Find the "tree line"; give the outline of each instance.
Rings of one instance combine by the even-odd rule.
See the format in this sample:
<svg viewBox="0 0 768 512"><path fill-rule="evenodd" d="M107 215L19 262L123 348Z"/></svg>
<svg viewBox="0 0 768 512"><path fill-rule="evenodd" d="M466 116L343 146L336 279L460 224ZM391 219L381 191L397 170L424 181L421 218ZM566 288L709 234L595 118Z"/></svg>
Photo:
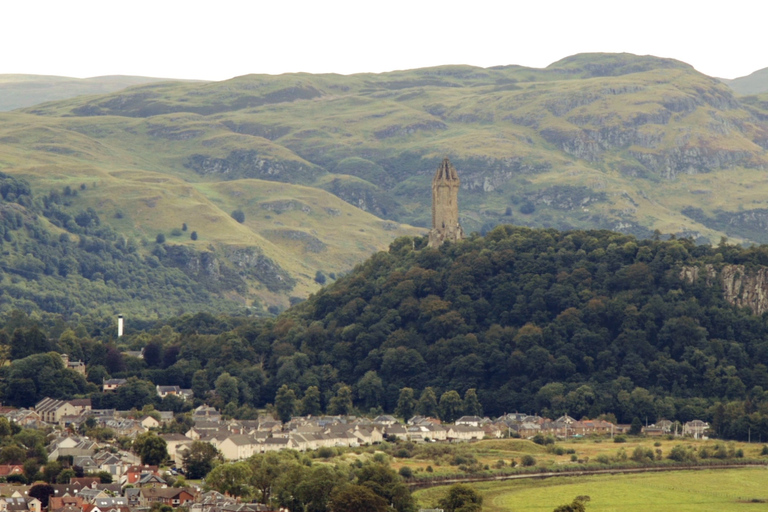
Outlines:
<svg viewBox="0 0 768 512"><path fill-rule="evenodd" d="M175 399L163 404L150 389L157 384L191 387L197 399L211 402L233 417L255 417L257 409L269 405L283 418L299 412L362 413L396 412L403 417L419 411L449 420L470 412L498 415L513 411L536 412L553 418L566 413L578 418L612 414L619 422L702 419L711 422L717 434L731 439L768 438L768 331L767 319L725 302L721 288L702 278L692 284L679 278L682 266L740 264L753 268L768 264L767 247L699 246L687 239L645 240L607 231L554 231L501 226L490 233L436 249L427 248L425 239L404 237L302 303L275 318L260 319L203 313L189 314L143 325L117 342L98 321L39 320L18 312L0 318L0 343L20 347L0 374L15 376L2 382L3 399L15 404L28 404L61 377L73 380L58 393L91 395L96 406L141 407L149 403L176 411L188 406ZM31 358L52 347L82 358L89 366L85 383L65 372L57 376L23 377L25 365L40 364ZM92 387L109 377L129 377L129 386L104 394ZM144 359L128 356L126 350L144 350Z"/></svg>

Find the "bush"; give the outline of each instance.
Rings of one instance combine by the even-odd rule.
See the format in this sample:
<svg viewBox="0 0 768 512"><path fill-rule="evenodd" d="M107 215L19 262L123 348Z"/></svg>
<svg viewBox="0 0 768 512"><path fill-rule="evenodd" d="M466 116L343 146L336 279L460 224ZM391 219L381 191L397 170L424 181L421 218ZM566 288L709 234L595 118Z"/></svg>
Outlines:
<svg viewBox="0 0 768 512"><path fill-rule="evenodd" d="M182 226L182 231L186 232L188 228L186 223L183 223Z"/></svg>
<svg viewBox="0 0 768 512"><path fill-rule="evenodd" d="M410 478L413 476L413 472L411 468L407 466L404 466L400 468L398 472L401 477L406 478Z"/></svg>
<svg viewBox="0 0 768 512"><path fill-rule="evenodd" d="M526 455L522 457L521 462L522 465L528 467L536 465L536 459L531 455Z"/></svg>
<svg viewBox="0 0 768 512"><path fill-rule="evenodd" d="M434 471L431 465L428 465L426 468L426 472L431 473Z"/></svg>
<svg viewBox="0 0 768 512"><path fill-rule="evenodd" d="M245 219L245 215L243 211L238 209L236 210L235 210L231 213L231 217L239 223L244 223Z"/></svg>
<svg viewBox="0 0 768 512"><path fill-rule="evenodd" d="M530 201L526 201L521 205L520 209L520 213L528 215L528 214L532 214L535 210L535 205Z"/></svg>
<svg viewBox="0 0 768 512"><path fill-rule="evenodd" d="M622 435L619 435L614 438L614 443L625 443L627 442L627 438L626 437Z"/></svg>
<svg viewBox="0 0 768 512"><path fill-rule="evenodd" d="M164 234L160 233L156 236L156 243L160 244L164 244L166 240L166 238Z"/></svg>
<svg viewBox="0 0 768 512"><path fill-rule="evenodd" d="M190 239L194 241L195 241L198 239L198 235L196 231L192 231L190 235Z"/></svg>
<svg viewBox="0 0 768 512"><path fill-rule="evenodd" d="M318 284L323 285L326 283L326 277L324 273L320 270L319 269L316 273L315 280Z"/></svg>
<svg viewBox="0 0 768 512"><path fill-rule="evenodd" d="M533 437L532 441L537 444L542 445L549 445L554 444L555 440L553 436L544 436L543 434L539 433Z"/></svg>
<svg viewBox="0 0 768 512"><path fill-rule="evenodd" d="M182 235L182 230L178 228L173 228L170 233L171 235L172 236L177 237Z"/></svg>

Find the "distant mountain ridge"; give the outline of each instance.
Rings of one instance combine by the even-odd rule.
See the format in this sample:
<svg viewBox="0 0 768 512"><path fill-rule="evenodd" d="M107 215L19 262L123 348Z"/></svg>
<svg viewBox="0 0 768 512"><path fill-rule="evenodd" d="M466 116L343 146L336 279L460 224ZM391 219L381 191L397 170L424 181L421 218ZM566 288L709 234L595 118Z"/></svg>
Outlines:
<svg viewBox="0 0 768 512"><path fill-rule="evenodd" d="M170 79L121 75L103 76L81 79L68 77L40 75L0 74L0 111L8 111L20 108L29 107L43 102L54 101L85 95L107 94L121 90L131 86L164 81L173 81Z"/></svg>
<svg viewBox="0 0 768 512"><path fill-rule="evenodd" d="M743 77L741 77L734 79L720 79L735 91L742 95L754 95L768 93L768 68L763 68Z"/></svg>

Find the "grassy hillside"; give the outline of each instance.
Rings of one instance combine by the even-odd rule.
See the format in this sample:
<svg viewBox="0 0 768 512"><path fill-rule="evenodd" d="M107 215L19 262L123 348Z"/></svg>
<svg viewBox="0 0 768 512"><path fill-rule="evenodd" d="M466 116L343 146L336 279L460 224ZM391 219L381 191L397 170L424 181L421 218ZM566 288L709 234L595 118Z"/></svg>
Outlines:
<svg viewBox="0 0 768 512"><path fill-rule="evenodd" d="M43 102L60 100L79 96L88 95L106 94L118 91L131 86L167 80L160 78L129 76L105 76L82 79L54 76L6 74L0 76L0 111L7 111L35 105Z"/></svg>
<svg viewBox="0 0 768 512"><path fill-rule="evenodd" d="M648 237L656 230L716 243L723 236L746 242L768 242L765 167L768 163L768 107L761 96L737 97L727 86L679 61L626 54L586 54L568 57L545 68L446 66L381 74L244 76L221 82L166 82L141 85L110 94L66 99L0 115L0 171L27 179L37 193L88 184L78 201L97 212L106 224L124 235L152 241L159 232L169 235L184 222L199 233L198 241L172 235L168 242L187 248L231 252L250 247L274 263L274 276L286 274L293 286L254 284L244 302L259 297L278 307L313 290L315 273L343 272L400 234L416 234L401 224L428 227L430 220L430 179L440 159L448 155L459 170L461 219L466 232L485 231L500 223L561 228L606 228ZM243 225L229 217L235 208L246 213Z"/></svg>
<svg viewBox="0 0 768 512"><path fill-rule="evenodd" d="M288 74L277 76L250 75L214 83L165 83L140 86L109 95L46 104L27 109L24 123L75 132L110 149L114 153L93 155L108 160L121 154L141 168L175 176L190 182L255 178L321 187L350 203L383 218L427 227L429 220L429 179L441 157L448 155L455 162L463 182L461 205L466 230L485 230L500 222L557 227L603 227L647 236L655 229L715 241L724 235L740 241L768 241L761 228L768 218L762 186L768 136L766 121L722 83L678 61L625 54L585 54L566 58L543 69L506 66L485 69L467 66L449 66L381 74L337 75ZM28 137L23 148L40 147Z"/></svg>

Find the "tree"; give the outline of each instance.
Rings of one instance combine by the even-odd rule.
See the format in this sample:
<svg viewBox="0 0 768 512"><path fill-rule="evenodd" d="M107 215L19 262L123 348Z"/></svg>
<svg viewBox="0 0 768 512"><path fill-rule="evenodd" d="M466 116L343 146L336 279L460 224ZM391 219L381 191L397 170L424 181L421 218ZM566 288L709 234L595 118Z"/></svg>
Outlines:
<svg viewBox="0 0 768 512"><path fill-rule="evenodd" d="M133 452L140 456L142 464L149 465L160 465L161 462L168 458L167 447L167 442L152 432L147 432L136 437L133 444Z"/></svg>
<svg viewBox="0 0 768 512"><path fill-rule="evenodd" d="M376 407L380 405L384 390L382 380L375 371L370 370L361 377L356 386L358 397L362 403L364 410L368 410Z"/></svg>
<svg viewBox="0 0 768 512"><path fill-rule="evenodd" d="M232 376L228 373L224 372L216 379L215 384L216 393L220 400L222 407L232 402L235 406L239 405L239 382L237 378Z"/></svg>
<svg viewBox="0 0 768 512"><path fill-rule="evenodd" d="M198 234L196 231L192 231L190 235L190 239L194 241L198 240Z"/></svg>
<svg viewBox="0 0 768 512"><path fill-rule="evenodd" d="M642 430L643 426L641 420L636 416L635 416L632 421L629 432L630 435L638 435L642 433Z"/></svg>
<svg viewBox="0 0 768 512"><path fill-rule="evenodd" d="M245 461L222 464L213 469L206 478L206 484L221 493L227 493L235 497L248 497L251 493L251 489L249 482L252 476L252 471L249 463Z"/></svg>
<svg viewBox="0 0 768 512"><path fill-rule="evenodd" d="M460 395L454 389L446 392L441 396L439 405L440 419L445 422L452 422L459 418L461 414L463 404Z"/></svg>
<svg viewBox="0 0 768 512"><path fill-rule="evenodd" d="M26 454L25 450L18 446L11 445L9 446L4 446L0 453L0 463L4 464L17 465L22 464L26 458Z"/></svg>
<svg viewBox="0 0 768 512"><path fill-rule="evenodd" d="M258 491L258 498L261 503L267 504L269 502L274 485L278 478L291 468L299 463L292 453L284 452L272 452L268 453L255 455L248 459L248 463L251 470L251 476L249 480L250 486L256 491Z"/></svg>
<svg viewBox="0 0 768 512"><path fill-rule="evenodd" d="M55 483L58 476L62 470L62 466L60 462L56 461L49 461L45 466L43 474L45 481L52 484Z"/></svg>
<svg viewBox="0 0 768 512"><path fill-rule="evenodd" d="M384 499L376 494L369 488L364 486L352 484L347 484L334 490L331 495L329 500L328 509L331 512L386 512L388 505Z"/></svg>
<svg viewBox="0 0 768 512"><path fill-rule="evenodd" d="M320 392L318 386L309 386L304 393L301 403L301 413L304 415L320 415L322 411L320 399Z"/></svg>
<svg viewBox="0 0 768 512"><path fill-rule="evenodd" d="M163 233L159 233L156 237L156 243L159 244L164 244L166 240L166 238L164 234Z"/></svg>
<svg viewBox="0 0 768 512"><path fill-rule="evenodd" d="M279 418L283 423L288 422L295 413L297 403L297 399L294 391L287 384L283 384L278 390L275 397L275 407Z"/></svg>
<svg viewBox="0 0 768 512"><path fill-rule="evenodd" d="M420 415L430 417L438 417L438 407L436 395L432 387L427 387L422 392L416 407L416 412Z"/></svg>
<svg viewBox="0 0 768 512"><path fill-rule="evenodd" d="M343 385L338 388L336 395L330 401L328 405L328 414L335 415L349 415L353 407L352 398L352 391L350 387L345 385Z"/></svg>
<svg viewBox="0 0 768 512"><path fill-rule="evenodd" d="M218 450L208 442L194 441L183 458L183 467L188 478L193 479L200 479L205 477L213 468L216 461L222 459Z"/></svg>
<svg viewBox="0 0 768 512"><path fill-rule="evenodd" d="M243 211L238 209L237 209L233 211L232 210L231 217L239 223L244 223L245 219L245 215Z"/></svg>
<svg viewBox="0 0 768 512"><path fill-rule="evenodd" d="M449 488L447 495L440 499L438 503L439 508L441 508L446 512L479 512L482 508L482 497L473 488L468 485L462 484L455 484Z"/></svg>
<svg viewBox="0 0 768 512"><path fill-rule="evenodd" d="M406 421L412 417L416 406L416 402L413 388L406 387L401 389L400 390L395 411L395 415Z"/></svg>
<svg viewBox="0 0 768 512"><path fill-rule="evenodd" d="M76 478L76 472L72 469L68 468L62 470L58 475L56 481L57 484L69 484L72 478Z"/></svg>
<svg viewBox="0 0 768 512"><path fill-rule="evenodd" d="M49 501L50 497L55 494L55 490L53 486L49 484L38 484L34 485L29 489L28 494L31 497L37 498L41 503L41 508L47 508Z"/></svg>
<svg viewBox="0 0 768 512"><path fill-rule="evenodd" d="M475 416L481 417L483 414L483 410L477 396L476 389L470 387L465 393L463 404L463 411L464 415Z"/></svg>
<svg viewBox="0 0 768 512"><path fill-rule="evenodd" d="M590 501L590 496L577 496L571 504L562 505L554 509L554 512L586 512L586 503Z"/></svg>

